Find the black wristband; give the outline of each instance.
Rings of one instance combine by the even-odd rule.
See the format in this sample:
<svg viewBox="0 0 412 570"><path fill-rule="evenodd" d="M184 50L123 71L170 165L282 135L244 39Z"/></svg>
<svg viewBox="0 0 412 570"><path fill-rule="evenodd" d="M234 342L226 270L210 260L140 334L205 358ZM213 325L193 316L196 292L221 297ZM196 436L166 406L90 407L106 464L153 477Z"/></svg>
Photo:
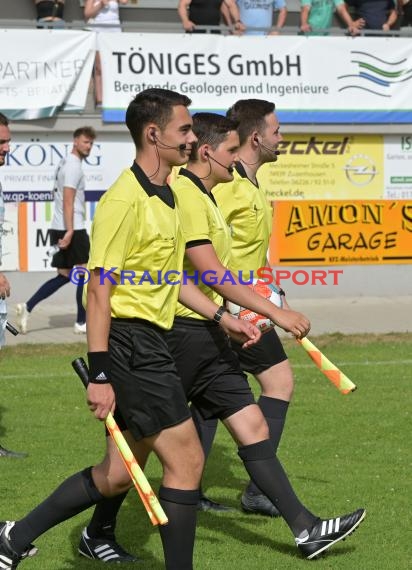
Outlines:
<svg viewBox="0 0 412 570"><path fill-rule="evenodd" d="M224 306L220 306L216 312L213 317L213 321L219 324L222 318L224 313L228 311L226 309Z"/></svg>
<svg viewBox="0 0 412 570"><path fill-rule="evenodd" d="M280 296L284 296L286 295L284 290L281 288L279 288L279 294Z"/></svg>
<svg viewBox="0 0 412 570"><path fill-rule="evenodd" d="M102 351L100 352L88 352L89 374L89 382L93 383L102 384L110 383L110 368L111 370L109 351Z"/></svg>

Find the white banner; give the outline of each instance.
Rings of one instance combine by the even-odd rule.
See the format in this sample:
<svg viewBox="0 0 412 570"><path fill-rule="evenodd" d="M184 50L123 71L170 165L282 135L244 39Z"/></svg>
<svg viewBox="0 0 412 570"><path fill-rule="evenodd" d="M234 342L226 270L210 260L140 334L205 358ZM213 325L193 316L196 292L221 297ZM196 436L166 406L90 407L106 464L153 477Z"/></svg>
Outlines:
<svg viewBox="0 0 412 570"><path fill-rule="evenodd" d="M206 34L119 34L101 33L98 37L98 48L101 53L103 66L103 119L109 121L123 121L126 107L136 94L148 87L162 87L185 93L193 100L193 110L224 111L239 98L269 99L276 102L280 119L284 123L380 123L384 122L401 123L412 122L412 44L409 38L371 38L283 36L226 36Z"/></svg>
<svg viewBox="0 0 412 570"><path fill-rule="evenodd" d="M2 49L2 57L0 61L0 110L11 119L24 120L52 117L58 112L76 112L84 109L95 55L95 33L85 31L53 30L21 30L1 29L0 33Z"/></svg>

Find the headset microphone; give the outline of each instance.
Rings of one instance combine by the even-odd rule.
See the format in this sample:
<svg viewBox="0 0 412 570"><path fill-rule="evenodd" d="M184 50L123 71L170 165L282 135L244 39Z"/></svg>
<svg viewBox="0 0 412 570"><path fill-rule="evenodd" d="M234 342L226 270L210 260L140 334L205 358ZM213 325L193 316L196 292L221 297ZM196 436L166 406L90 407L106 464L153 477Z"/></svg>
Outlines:
<svg viewBox="0 0 412 570"><path fill-rule="evenodd" d="M228 166L225 165L218 161L214 158L207 152L205 152L205 156L212 160L223 168L227 170L229 174L232 174L234 171L234 167L230 165Z"/></svg>
<svg viewBox="0 0 412 570"><path fill-rule="evenodd" d="M267 151L275 155L276 157L281 154L280 151L272 149L269 147L265 145L256 137L255 136L254 140L258 145L262 147Z"/></svg>
<svg viewBox="0 0 412 570"><path fill-rule="evenodd" d="M178 150L182 152L183 151L187 148L185 143L176 146L168 145L161 141L156 137L155 133L151 133L151 137L153 142L157 145L159 145L163 148L170 149Z"/></svg>

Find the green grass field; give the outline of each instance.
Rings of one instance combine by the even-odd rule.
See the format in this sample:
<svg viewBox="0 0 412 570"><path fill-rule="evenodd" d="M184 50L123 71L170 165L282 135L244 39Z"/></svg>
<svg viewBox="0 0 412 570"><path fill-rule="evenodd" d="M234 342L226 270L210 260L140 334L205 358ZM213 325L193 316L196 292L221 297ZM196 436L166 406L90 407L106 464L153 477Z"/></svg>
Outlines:
<svg viewBox="0 0 412 570"><path fill-rule="evenodd" d="M365 506L368 517L355 534L316 562L301 560L285 522L241 513L199 515L195 559L196 570L245 570L298 569L314 563L318 569L400 570L410 568L411 534L411 392L412 334L348 336L335 334L311 339L359 386L353 394L342 396L317 369L301 348L291 341L285 343L295 374L296 388L279 454L299 496L308 507L321 516L334 516ZM26 460L0 458L0 520L19 518L38 503L69 475L99 460L104 452L103 428L86 409L83 387L70 368L71 358L85 353L85 344L48 346L28 345L6 348L0 352L0 441L5 447L29 452ZM55 528L35 541L40 550L36 558L23 562L21 567L36 570L89 570L101 564L79 558L77 552L79 535L90 514L86 512ZM220 426L218 436L204 476L204 488L211 497L236 507L247 477L231 440ZM128 567L155 570L163 569L160 541L133 489L129 494L119 518L118 537L126 548L139 555L145 561ZM153 486L158 488L160 469L153 457L146 472Z"/></svg>

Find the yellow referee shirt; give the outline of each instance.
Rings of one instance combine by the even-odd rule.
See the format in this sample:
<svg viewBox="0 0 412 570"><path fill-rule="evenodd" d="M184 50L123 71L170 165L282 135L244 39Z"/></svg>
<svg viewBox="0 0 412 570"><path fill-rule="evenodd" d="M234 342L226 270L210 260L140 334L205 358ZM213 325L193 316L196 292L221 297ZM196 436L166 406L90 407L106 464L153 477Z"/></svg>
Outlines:
<svg viewBox="0 0 412 570"><path fill-rule="evenodd" d="M200 179L188 170L182 168L176 180L172 185L180 215L186 248L204 244L212 244L219 259L224 266L228 266L230 258L231 246L230 230L217 206L213 195L208 193ZM202 275L198 273L185 256L184 261L184 269L187 275L196 275L196 283L205 295L219 305L223 303L222 297L210 288L206 283L211 283L215 277L212 272ZM205 319L178 302L176 316Z"/></svg>
<svg viewBox="0 0 412 570"><path fill-rule="evenodd" d="M247 280L250 276L250 271L256 272L258 268L267 266L267 253L272 227L272 209L266 197L264 190L254 184L249 180L241 163L237 163L232 182L217 185L212 191L219 208L231 230L232 240L232 250L229 266L235 273L242 272L243 278Z"/></svg>
<svg viewBox="0 0 412 570"><path fill-rule="evenodd" d="M101 198L97 206L91 230L91 247L88 269L103 268L100 273L101 282L108 278L113 284L111 296L111 310L113 318L139 318L144 319L164 329L170 329L173 323L180 286L172 282L179 279L177 273L182 273L185 244L181 231L179 217L172 190L167 186L153 185L135 162L130 170L125 170L107 192Z"/></svg>

